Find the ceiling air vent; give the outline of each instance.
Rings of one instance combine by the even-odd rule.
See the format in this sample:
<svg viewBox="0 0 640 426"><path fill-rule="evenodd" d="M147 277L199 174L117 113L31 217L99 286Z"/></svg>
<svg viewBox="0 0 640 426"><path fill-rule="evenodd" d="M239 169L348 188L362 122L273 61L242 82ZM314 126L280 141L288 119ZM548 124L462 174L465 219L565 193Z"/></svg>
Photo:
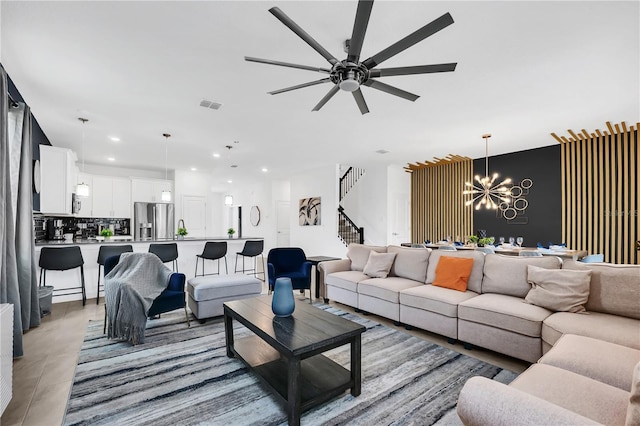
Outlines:
<svg viewBox="0 0 640 426"><path fill-rule="evenodd" d="M200 103L200 106L203 107L212 109L217 110L222 106L222 104L217 102L206 100L203 99Z"/></svg>

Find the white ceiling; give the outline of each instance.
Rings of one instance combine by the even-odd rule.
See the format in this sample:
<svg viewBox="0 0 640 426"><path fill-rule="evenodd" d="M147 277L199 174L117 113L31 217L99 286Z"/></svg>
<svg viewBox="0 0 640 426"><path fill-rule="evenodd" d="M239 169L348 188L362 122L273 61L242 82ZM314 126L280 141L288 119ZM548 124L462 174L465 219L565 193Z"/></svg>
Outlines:
<svg viewBox="0 0 640 426"><path fill-rule="evenodd" d="M341 45L351 34L357 3L329 1L79 2L0 2L0 60L26 100L52 144L81 152L81 124L76 118L86 116L85 162L164 171L165 143L162 133L169 132L169 169L184 170L194 167L211 175L212 188L224 189L226 179L263 178L260 168L267 167L271 178L283 178L310 168L336 163L363 166L417 162L451 154L484 157L483 133L491 132L490 155L555 144L550 132L603 128L607 120L634 122L640 118L640 3L603 1L540 2L384 1L375 2L361 56L365 59L448 11L456 23L384 63L382 67L458 62L454 73L389 77L380 80L422 96L414 103L365 87L363 93L371 112L362 117L350 93L340 92L319 112L310 111L331 87L327 83L273 96L265 92L321 78L323 74L243 61L244 55L322 67L330 64L269 13L269 7L278 6L336 57L345 58ZM203 98L224 104L217 112L198 106ZM383 155L374 152L382 148L391 152ZM121 142L111 142L112 134L121 138Z"/></svg>

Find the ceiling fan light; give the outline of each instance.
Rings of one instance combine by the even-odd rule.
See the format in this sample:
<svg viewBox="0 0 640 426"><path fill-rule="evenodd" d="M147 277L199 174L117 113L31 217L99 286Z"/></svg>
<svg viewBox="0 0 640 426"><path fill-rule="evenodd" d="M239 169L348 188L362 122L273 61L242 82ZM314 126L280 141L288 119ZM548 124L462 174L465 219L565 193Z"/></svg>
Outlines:
<svg viewBox="0 0 640 426"><path fill-rule="evenodd" d="M357 80L353 79L348 79L341 81L339 84L340 89L348 92L352 92L358 90L360 86L360 85Z"/></svg>

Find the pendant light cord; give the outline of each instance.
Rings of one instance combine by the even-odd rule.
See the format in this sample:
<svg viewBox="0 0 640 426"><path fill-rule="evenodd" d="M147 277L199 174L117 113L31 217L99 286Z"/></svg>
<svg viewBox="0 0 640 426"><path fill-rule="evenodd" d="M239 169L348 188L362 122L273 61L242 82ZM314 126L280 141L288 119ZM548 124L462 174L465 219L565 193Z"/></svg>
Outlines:
<svg viewBox="0 0 640 426"><path fill-rule="evenodd" d="M168 180L168 140L171 135L167 133L165 133L162 135L166 138L165 147L165 180Z"/></svg>
<svg viewBox="0 0 640 426"><path fill-rule="evenodd" d="M82 122L82 143L81 147L82 163L82 171L84 174L85 170L85 153L84 149L85 141L85 123L89 120L81 117L77 119Z"/></svg>

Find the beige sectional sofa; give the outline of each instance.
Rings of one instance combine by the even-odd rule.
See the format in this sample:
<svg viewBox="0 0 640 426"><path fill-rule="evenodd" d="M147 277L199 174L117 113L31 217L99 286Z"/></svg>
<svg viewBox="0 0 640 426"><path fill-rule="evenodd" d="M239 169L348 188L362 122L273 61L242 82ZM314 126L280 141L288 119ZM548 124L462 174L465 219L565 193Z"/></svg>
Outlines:
<svg viewBox="0 0 640 426"><path fill-rule="evenodd" d="M586 424L593 423L623 424L629 403L630 384L634 367L640 360L640 265L587 264L555 257L518 257L469 251L443 251L392 246L380 247L353 244L348 247L347 259L320 263L321 283L326 298L412 326L518 358L535 364L508 386L478 378L470 380L460 398L459 415L467 424ZM585 313L558 312L524 301L532 287L528 280L529 265L549 270L562 269L591 272ZM465 292L432 285L441 256L473 258L473 265ZM395 253L394 263L387 278L373 278L364 273L371 250L377 253Z"/></svg>

